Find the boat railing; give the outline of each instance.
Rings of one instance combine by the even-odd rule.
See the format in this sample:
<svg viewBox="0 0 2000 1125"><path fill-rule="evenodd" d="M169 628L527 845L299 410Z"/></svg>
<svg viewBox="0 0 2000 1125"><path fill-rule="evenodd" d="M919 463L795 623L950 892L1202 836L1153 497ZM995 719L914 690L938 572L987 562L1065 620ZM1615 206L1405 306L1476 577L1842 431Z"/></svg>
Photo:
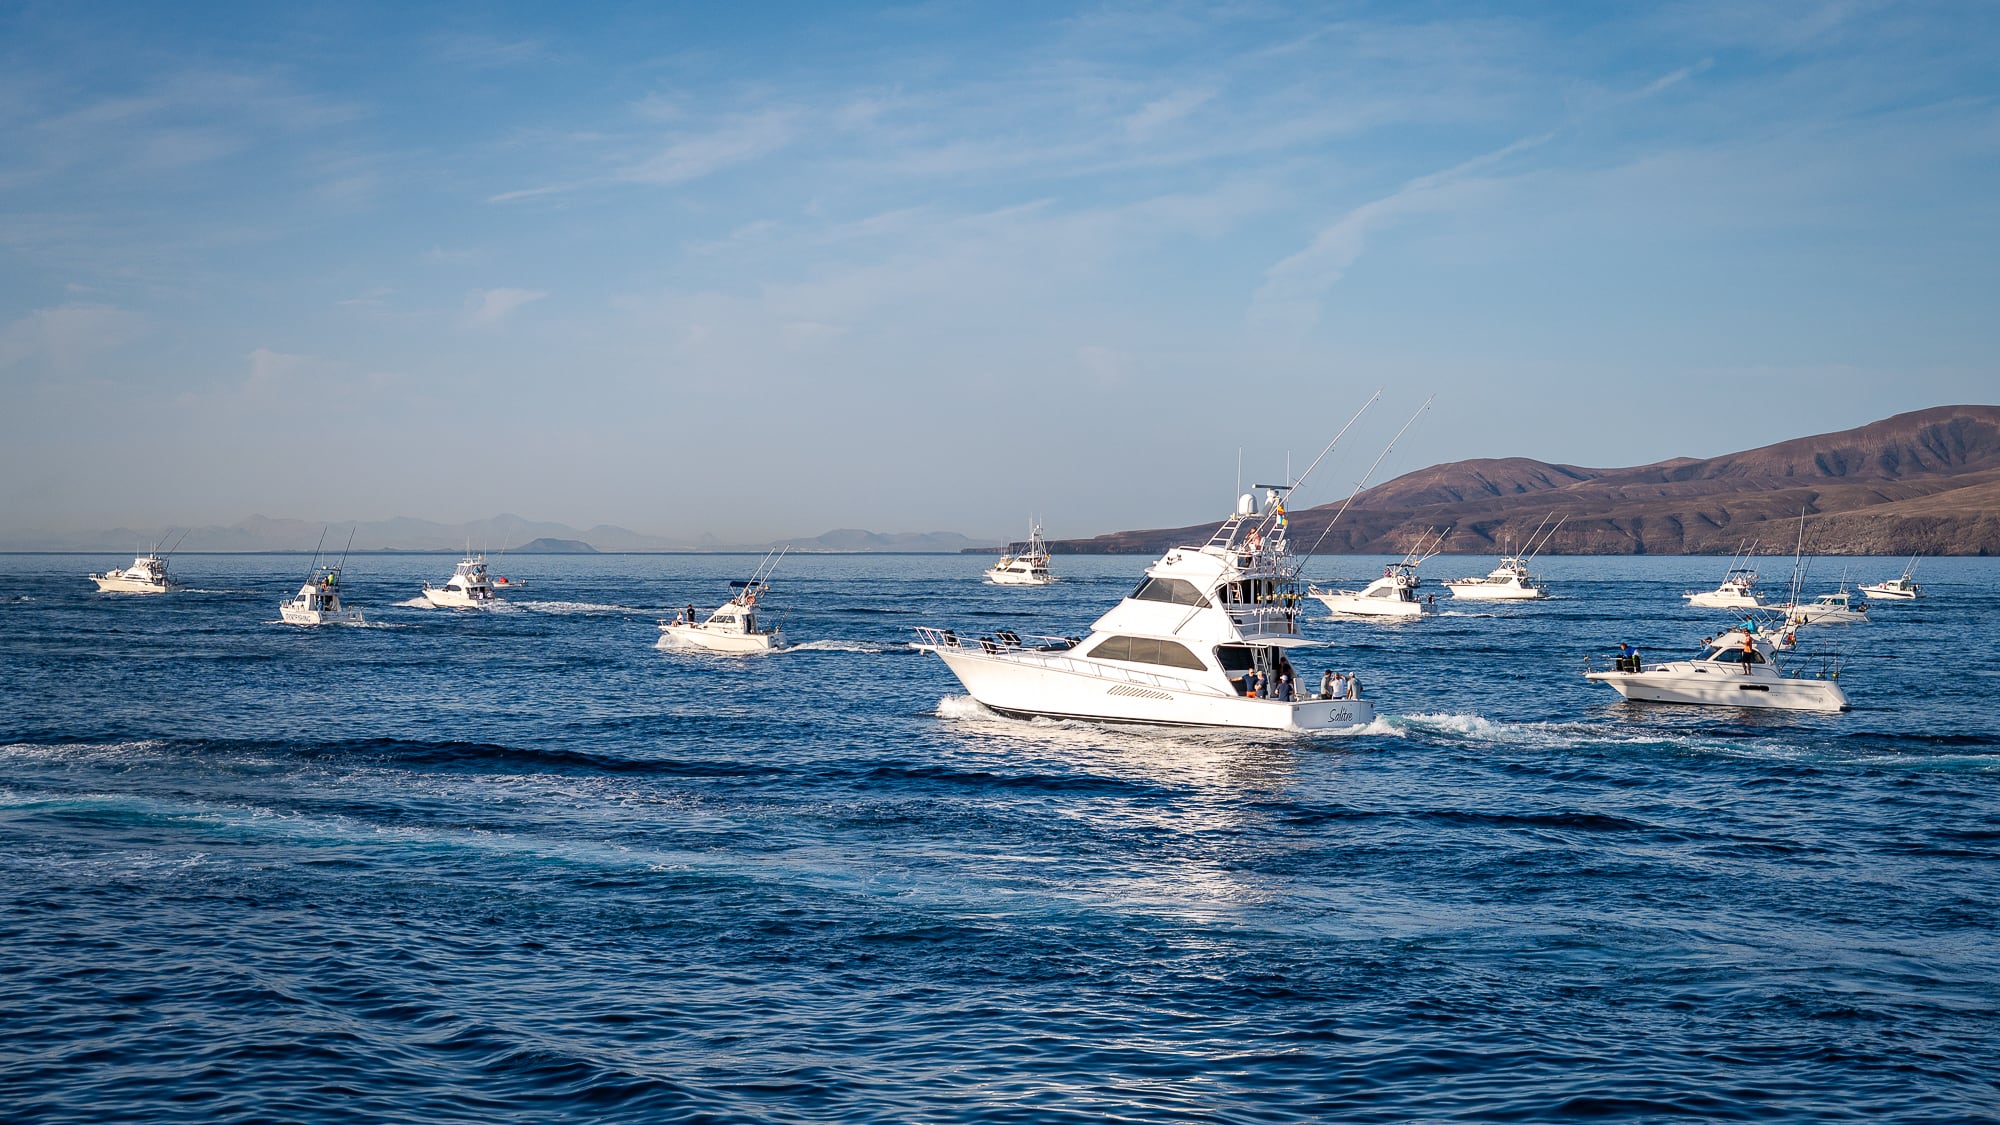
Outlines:
<svg viewBox="0 0 2000 1125"><path fill-rule="evenodd" d="M1076 637L1024 636L1002 629L994 635L961 639L954 630L919 625L916 630L920 637L918 647L933 650L944 649L977 650L989 655L1015 655L1035 658L1046 666L1103 679L1117 680L1139 686L1210 695L1221 694L1215 687L1180 677L1145 671L1108 662L1078 660L1068 655L1082 640Z"/></svg>
<svg viewBox="0 0 2000 1125"><path fill-rule="evenodd" d="M1271 635L1291 635L1296 633L1297 606L1254 606L1233 605L1225 607L1232 622L1245 637Z"/></svg>

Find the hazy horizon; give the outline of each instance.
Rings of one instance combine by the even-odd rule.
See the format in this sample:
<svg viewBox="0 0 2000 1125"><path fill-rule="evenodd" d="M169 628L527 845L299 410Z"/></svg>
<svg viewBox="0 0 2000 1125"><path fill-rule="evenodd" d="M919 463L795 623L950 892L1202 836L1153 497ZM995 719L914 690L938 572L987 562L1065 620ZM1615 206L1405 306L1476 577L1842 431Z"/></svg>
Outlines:
<svg viewBox="0 0 2000 1125"><path fill-rule="evenodd" d="M256 513L323 523L404 516L455 524L511 509L570 524L758 542L846 527L1018 538L1037 516L1055 539L1193 523L1226 513L1235 486L1302 468L1374 387L1389 391L1301 499L1306 506L1341 496L1428 393L1439 401L1370 483L1438 462L1511 455L1600 468L1719 454L1993 395L2000 172L1996 8L1694 3L1658 9L1466 13L1452 6L1267 9L1077 5L1026 12L943 7L449 11L384 5L227 11L21 5L0 16L0 532L233 523Z"/></svg>

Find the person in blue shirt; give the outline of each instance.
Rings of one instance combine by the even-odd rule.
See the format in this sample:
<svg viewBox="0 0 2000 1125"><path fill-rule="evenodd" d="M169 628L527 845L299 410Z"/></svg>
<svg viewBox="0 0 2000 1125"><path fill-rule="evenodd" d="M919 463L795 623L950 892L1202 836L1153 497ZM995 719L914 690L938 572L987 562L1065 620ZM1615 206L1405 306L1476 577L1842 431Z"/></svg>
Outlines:
<svg viewBox="0 0 2000 1125"><path fill-rule="evenodd" d="M1293 689L1288 675L1281 674L1274 690L1274 698L1279 701L1290 702L1293 698Z"/></svg>

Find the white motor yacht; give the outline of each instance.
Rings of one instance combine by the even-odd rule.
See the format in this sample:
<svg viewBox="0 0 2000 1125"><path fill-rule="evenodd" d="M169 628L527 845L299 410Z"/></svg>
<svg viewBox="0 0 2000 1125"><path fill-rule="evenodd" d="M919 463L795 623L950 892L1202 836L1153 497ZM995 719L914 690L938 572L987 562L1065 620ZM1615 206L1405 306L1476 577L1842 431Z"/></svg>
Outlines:
<svg viewBox="0 0 2000 1125"><path fill-rule="evenodd" d="M993 711L1012 716L1309 732L1358 730L1375 720L1374 707L1366 700L1317 698L1299 691L1302 680L1289 655L1318 645L1297 632L1301 596L1297 562L1286 541L1282 494L1273 488L1261 512L1253 495L1241 496L1235 511L1203 545L1175 547L1147 569L1139 587L1096 621L1087 638L1022 637L1008 630L970 641L947 629L920 627L917 649L938 654L975 700ZM1258 676L1271 690L1255 691Z"/></svg>
<svg viewBox="0 0 2000 1125"><path fill-rule="evenodd" d="M1821 595L1809 602L1789 604L1775 608L1791 625L1826 624L1849 624L1864 623L1868 620L1866 602L1856 602L1845 589L1835 593Z"/></svg>
<svg viewBox="0 0 2000 1125"><path fill-rule="evenodd" d="M1698 658L1646 666L1635 661L1615 660L1613 670L1599 671L1586 662L1586 679L1609 685L1627 699L1639 701L1831 712L1847 712L1851 705L1838 683L1838 662L1831 656L1820 658L1819 676L1808 676L1785 671L1778 662L1777 636L1762 631L1737 628L1726 632L1706 644Z"/></svg>
<svg viewBox="0 0 2000 1125"><path fill-rule="evenodd" d="M1469 577L1444 583L1455 598L1474 600L1523 600L1542 599L1549 596L1547 585L1536 582L1522 559L1514 556L1501 558L1499 566L1484 577Z"/></svg>
<svg viewBox="0 0 2000 1125"><path fill-rule="evenodd" d="M1758 575L1756 571L1744 567L1730 570L1717 588L1709 591L1689 592L1683 595L1690 607L1713 608L1764 608L1767 604L1754 588Z"/></svg>
<svg viewBox="0 0 2000 1125"><path fill-rule="evenodd" d="M155 551L137 555L132 565L122 570L108 570L101 574L87 575L97 586L98 592L135 593L143 594L168 592L180 587L169 578L167 560Z"/></svg>
<svg viewBox="0 0 2000 1125"><path fill-rule="evenodd" d="M1444 535L1440 532L1432 542L1427 531L1425 536L1400 562L1386 565L1382 575L1360 590L1323 590L1315 586L1308 587L1308 595L1322 602L1331 613L1356 616L1414 618L1436 610L1433 604L1427 604L1417 592L1422 582L1415 569L1435 555Z"/></svg>
<svg viewBox="0 0 2000 1125"><path fill-rule="evenodd" d="M1859 588L1869 601L1913 600L1923 596L1922 589L1913 581L1919 560L1913 556L1901 577Z"/></svg>
<svg viewBox="0 0 2000 1125"><path fill-rule="evenodd" d="M1546 584L1536 582L1527 566L1549 543L1567 520L1567 514L1551 528L1547 527L1549 519L1555 518L1553 511L1527 540L1528 548L1524 555L1508 555L1502 558L1496 568L1484 577L1469 577L1444 583L1455 598L1473 600L1532 600L1548 598L1549 594Z"/></svg>
<svg viewBox="0 0 2000 1125"><path fill-rule="evenodd" d="M1049 554L1039 524L1032 524L1030 537L1025 544L1010 544L1009 548L985 574L985 579L993 585L1038 586L1054 583L1055 579L1049 569Z"/></svg>
<svg viewBox="0 0 2000 1125"><path fill-rule="evenodd" d="M1412 618L1434 611L1434 607L1426 605L1416 592L1421 582L1410 563L1398 563L1385 566L1383 575L1360 590L1323 590L1315 586L1308 587L1308 595L1323 603L1331 613L1356 616Z"/></svg>
<svg viewBox="0 0 2000 1125"><path fill-rule="evenodd" d="M425 582L422 595L435 606L443 608L489 608L498 603L498 598L487 572L487 563L483 555L468 555L456 564L453 575L440 587Z"/></svg>
<svg viewBox="0 0 2000 1125"><path fill-rule="evenodd" d="M749 580L731 580L732 596L699 622L692 604L672 621L661 621L659 627L665 641L730 654L752 654L768 652L784 647L785 638L781 627L759 619L758 605L769 590L768 579L777 561L768 554Z"/></svg>
<svg viewBox="0 0 2000 1125"><path fill-rule="evenodd" d="M357 625L364 623L362 610L343 606L340 593L342 566L315 567L311 575L295 596L279 605L282 618L288 625L313 626L330 624Z"/></svg>

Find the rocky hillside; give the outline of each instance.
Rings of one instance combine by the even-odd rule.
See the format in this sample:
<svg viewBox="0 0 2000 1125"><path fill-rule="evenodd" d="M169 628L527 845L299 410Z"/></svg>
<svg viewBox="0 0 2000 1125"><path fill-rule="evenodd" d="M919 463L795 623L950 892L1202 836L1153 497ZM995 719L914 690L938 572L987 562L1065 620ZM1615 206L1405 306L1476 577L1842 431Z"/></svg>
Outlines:
<svg viewBox="0 0 2000 1125"><path fill-rule="evenodd" d="M1514 458L1470 460L1429 467L1363 492L1325 540L1324 553L1398 553L1425 528L1451 529L1443 548L1449 553L1494 553L1524 540L1551 513L1568 519L1547 550L1565 554L1728 554L1755 540L1769 549L1790 547L1801 511L1806 512L1808 549L1825 554L2000 554L2000 406L1946 406L1903 414L1851 430L1802 438L1709 459L1679 458L1636 467L1599 469ZM1190 527L1118 533L1050 545L1061 553L1148 553L1205 536L1214 523ZM1292 513L1293 542L1310 545L1340 506L1335 503Z"/></svg>

